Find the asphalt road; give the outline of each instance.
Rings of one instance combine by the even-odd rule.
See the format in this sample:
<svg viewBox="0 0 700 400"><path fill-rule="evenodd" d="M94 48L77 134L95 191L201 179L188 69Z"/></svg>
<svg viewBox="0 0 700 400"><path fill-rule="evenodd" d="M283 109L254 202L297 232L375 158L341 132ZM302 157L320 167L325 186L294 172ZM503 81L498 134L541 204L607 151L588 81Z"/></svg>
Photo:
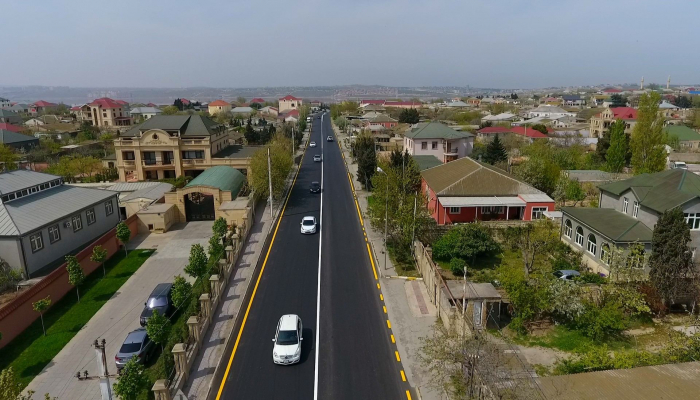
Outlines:
<svg viewBox="0 0 700 400"><path fill-rule="evenodd" d="M326 142L325 136L333 135L329 119L325 118L322 130L320 119L315 119L310 141L316 141L318 147L307 149L273 241L267 262L262 258L254 276L255 281L262 274L256 289L244 302L244 307L251 303L243 328L241 320L234 329L233 337L222 361L221 376L214 377L214 399L406 399L409 385L401 379L401 363L397 361L380 296L344 163L336 142ZM302 357L300 363L290 366L275 365L272 361L272 340L278 319L286 313L298 314L303 322ZM321 195L308 192L311 181L321 181L323 164L323 215L320 235L301 235L299 225L303 216L312 215L320 219ZM321 249L320 316L317 327L319 248ZM313 155L323 153L323 163L313 162ZM230 369L225 370L233 351Z"/></svg>

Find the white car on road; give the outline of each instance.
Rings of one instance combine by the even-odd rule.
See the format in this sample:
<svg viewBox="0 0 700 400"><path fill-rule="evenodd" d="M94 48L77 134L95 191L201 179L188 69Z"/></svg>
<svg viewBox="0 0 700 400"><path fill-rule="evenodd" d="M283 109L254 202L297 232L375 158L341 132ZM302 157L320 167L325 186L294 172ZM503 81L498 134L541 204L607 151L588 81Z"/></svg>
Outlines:
<svg viewBox="0 0 700 400"><path fill-rule="evenodd" d="M321 162L322 160L322 156L318 154L313 156L313 161L316 162Z"/></svg>
<svg viewBox="0 0 700 400"><path fill-rule="evenodd" d="M316 147L316 144L313 140L311 143L310 141L309 147Z"/></svg>
<svg viewBox="0 0 700 400"><path fill-rule="evenodd" d="M273 362L277 364L288 365L300 362L301 355L302 329L302 321L296 314L286 314L281 317L278 323L275 336L272 340L274 342L273 351Z"/></svg>
<svg viewBox="0 0 700 400"><path fill-rule="evenodd" d="M316 233L316 226L317 228L316 218L312 216L306 216L302 219L301 226L301 233L304 234L312 234Z"/></svg>

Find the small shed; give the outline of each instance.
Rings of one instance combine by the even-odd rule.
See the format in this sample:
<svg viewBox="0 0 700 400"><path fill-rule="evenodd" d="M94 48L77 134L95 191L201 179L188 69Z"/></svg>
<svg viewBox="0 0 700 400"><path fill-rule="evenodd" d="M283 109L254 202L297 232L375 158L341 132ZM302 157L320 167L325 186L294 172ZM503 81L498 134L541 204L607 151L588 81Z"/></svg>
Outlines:
<svg viewBox="0 0 700 400"><path fill-rule="evenodd" d="M445 281L454 299L459 303L454 305L456 307L465 307L466 315L471 315L474 329L482 329L486 327L490 319L493 324L500 318L500 307L502 300L502 296L491 283L480 283L459 281L453 280ZM443 287L443 291L447 290Z"/></svg>
<svg viewBox="0 0 700 400"><path fill-rule="evenodd" d="M177 220L177 209L174 204L156 203L147 206L136 213L139 220L139 232L143 232L148 231L156 233L166 233Z"/></svg>

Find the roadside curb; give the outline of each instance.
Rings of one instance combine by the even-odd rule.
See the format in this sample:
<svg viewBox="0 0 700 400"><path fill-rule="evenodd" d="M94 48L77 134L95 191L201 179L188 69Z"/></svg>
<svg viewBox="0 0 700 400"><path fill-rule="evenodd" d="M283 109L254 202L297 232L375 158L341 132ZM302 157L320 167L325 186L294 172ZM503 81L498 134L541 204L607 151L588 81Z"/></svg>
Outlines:
<svg viewBox="0 0 700 400"><path fill-rule="evenodd" d="M419 281L423 281L423 278L417 277L398 276L384 276L384 278L393 279L399 279L412 281L415 280Z"/></svg>

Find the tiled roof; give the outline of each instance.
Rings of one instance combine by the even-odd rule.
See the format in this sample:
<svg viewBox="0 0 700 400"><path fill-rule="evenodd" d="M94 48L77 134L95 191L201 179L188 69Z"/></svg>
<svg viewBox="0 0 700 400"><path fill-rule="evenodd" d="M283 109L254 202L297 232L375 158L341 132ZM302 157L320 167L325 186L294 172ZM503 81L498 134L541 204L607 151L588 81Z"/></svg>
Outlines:
<svg viewBox="0 0 700 400"><path fill-rule="evenodd" d="M406 131L405 136L414 139L430 138L455 139L471 137L474 135L466 132L459 132L439 122L429 122L427 123L418 123L407 132Z"/></svg>
<svg viewBox="0 0 700 400"><path fill-rule="evenodd" d="M607 93L621 93L622 91L622 90L615 88L607 88L602 90L604 91L602 92Z"/></svg>
<svg viewBox="0 0 700 400"><path fill-rule="evenodd" d="M527 184L517 179L501 169L479 162L468 157L464 157L432 168L427 169L421 172L422 177L433 191L439 196L516 196L522 194L541 194L542 192Z"/></svg>
<svg viewBox="0 0 700 400"><path fill-rule="evenodd" d="M375 117L370 119L369 122L372 123L391 122L399 122L395 119L394 119L387 115L383 114L380 114Z"/></svg>
<svg viewBox="0 0 700 400"><path fill-rule="evenodd" d="M41 107L53 107L57 106L57 104L41 100L34 103L33 104L34 106Z"/></svg>
<svg viewBox="0 0 700 400"><path fill-rule="evenodd" d="M123 100L115 100L116 103L122 105L122 106L126 105L130 104L129 103Z"/></svg>
<svg viewBox="0 0 700 400"><path fill-rule="evenodd" d="M122 105L110 98L104 97L95 100L88 105L93 106L98 106L105 109L120 108L122 107Z"/></svg>
<svg viewBox="0 0 700 400"><path fill-rule="evenodd" d="M279 99L280 100L302 100L291 95L288 95L284 97Z"/></svg>
<svg viewBox="0 0 700 400"><path fill-rule="evenodd" d="M227 102L223 100L217 100L208 104L210 105L208 106L230 106L230 103Z"/></svg>
<svg viewBox="0 0 700 400"><path fill-rule="evenodd" d="M637 110L633 108L629 107L615 107L610 109L613 113L615 119L630 120L637 120Z"/></svg>
<svg viewBox="0 0 700 400"><path fill-rule="evenodd" d="M231 191L232 198L236 197L245 182L245 177L241 172L234 168L227 166L215 166L207 169L187 184L186 187L203 186L208 186L218 188L224 191Z"/></svg>
<svg viewBox="0 0 700 400"><path fill-rule="evenodd" d="M257 103L261 104L265 102L265 100L261 98L255 98L251 100L250 103Z"/></svg>
<svg viewBox="0 0 700 400"><path fill-rule="evenodd" d="M597 232L616 242L650 242L652 238L652 231L643 223L639 220L628 215L611 208L569 207L562 207L564 221L570 216Z"/></svg>
<svg viewBox="0 0 700 400"><path fill-rule="evenodd" d="M599 190L608 192L618 196L629 190L633 190L641 205L660 213L683 204L700 196L700 177L687 170L677 169L672 169L652 174L641 174L629 179L610 183L599 186Z"/></svg>

